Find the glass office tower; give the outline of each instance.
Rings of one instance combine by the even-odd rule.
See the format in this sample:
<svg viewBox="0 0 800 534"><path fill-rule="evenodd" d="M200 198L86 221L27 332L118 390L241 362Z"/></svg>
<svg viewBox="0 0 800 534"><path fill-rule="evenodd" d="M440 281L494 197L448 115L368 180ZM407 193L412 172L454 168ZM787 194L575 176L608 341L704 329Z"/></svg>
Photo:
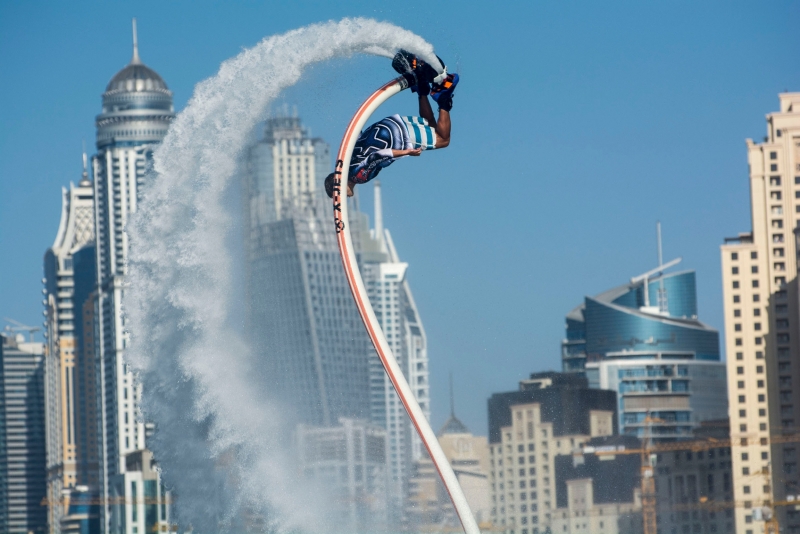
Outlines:
<svg viewBox="0 0 800 534"><path fill-rule="evenodd" d="M619 429L624 434L643 436L648 425L652 437L659 440L691 438L693 429L703 421L727 418L726 372L724 363L720 361L718 332L697 319L696 280L694 271L684 271L654 277L620 286L593 297L586 297L583 303L566 316L566 338L562 343L563 371L586 375L592 388L612 389L618 393ZM659 306L649 306L650 301Z"/></svg>

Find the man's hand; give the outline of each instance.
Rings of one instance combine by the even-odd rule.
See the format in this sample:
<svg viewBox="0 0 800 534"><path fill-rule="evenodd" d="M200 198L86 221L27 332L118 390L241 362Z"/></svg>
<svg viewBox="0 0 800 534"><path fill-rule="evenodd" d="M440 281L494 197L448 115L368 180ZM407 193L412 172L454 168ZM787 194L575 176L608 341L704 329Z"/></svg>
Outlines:
<svg viewBox="0 0 800 534"><path fill-rule="evenodd" d="M354 191L355 183L351 182L348 181L347 196L349 197L353 197L354 195Z"/></svg>
<svg viewBox="0 0 800 534"><path fill-rule="evenodd" d="M392 157L396 158L408 155L409 156L420 156L422 152L422 148L415 148L417 149L396 150L392 148Z"/></svg>

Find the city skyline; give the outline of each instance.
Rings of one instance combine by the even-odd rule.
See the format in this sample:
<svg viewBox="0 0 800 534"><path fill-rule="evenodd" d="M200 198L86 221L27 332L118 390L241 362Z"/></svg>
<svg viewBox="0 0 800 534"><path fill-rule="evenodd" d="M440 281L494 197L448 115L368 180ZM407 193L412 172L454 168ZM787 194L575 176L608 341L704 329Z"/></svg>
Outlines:
<svg viewBox="0 0 800 534"><path fill-rule="evenodd" d="M432 366L434 424L442 422L447 413L445 382L448 370L455 370L457 401L464 420L476 433L485 434L484 404L489 392L505 388L531 371L557 367L563 316L576 300L605 288L623 272L642 271L653 262L647 246L652 240L652 223L657 217L665 222L665 245L669 253L679 253L687 258L685 263L699 272L700 312L712 326L722 330L718 255L713 251L720 238L747 226L743 216L714 211L708 191L747 173L741 147L744 137L760 138L764 127L757 119L774 107L775 92L798 87L797 74L772 75L783 56L765 60L756 71L747 70L748 75L759 80L711 97L706 90L689 91L685 85L666 79L662 90L647 85L663 78L647 69L639 71L644 80L610 84L594 70L584 82L595 80L601 90L577 108L586 114L593 105L600 109L589 115L589 128L594 134L576 134L562 138L556 127L579 118L552 94L560 86L557 79L545 85L530 76L552 80L559 75L573 87L575 75L559 70L564 66L581 66L573 52L567 51L561 63L550 60L525 66L522 84L535 90L530 99L546 103L557 111L544 112L537 104L522 103L522 117L536 119L530 131L520 132L532 147L515 151L536 155L536 174L530 175L531 162L500 146L490 144L491 152L486 152L480 126L493 116L501 116L505 97L494 103L489 94L498 88L487 68L476 64L498 49L479 50L466 43L460 29L445 29L446 38L437 37L438 30L424 23L416 26L401 9L381 14L426 36L446 58L461 56L466 79L476 80L459 93L454 112L457 128L453 145L432 164L438 169L470 163L476 170L467 177L471 186L479 183L475 176L492 171L495 163L522 168L531 179L508 184L527 200L521 205L514 201L505 187L493 186L484 204L490 214L477 229L462 212L470 200L469 192L453 186L453 180L436 179L419 195L421 184L414 174L426 171L423 163L413 162L384 176L385 213L397 244L413 267L409 272L421 313L429 317L427 327L431 351L444 357ZM95 116L100 89L129 55L129 13L104 14L104 39L112 50L99 52L90 62L78 53L81 41L68 41L64 51L55 50L51 42L26 49L19 48L21 33L11 25L14 21L34 34L54 25L57 12L45 15L39 24L24 25L30 13L21 8L5 7L2 44L20 50L19 61L31 61L25 69L14 59L3 59L11 72L28 81L28 97L11 88L3 88L5 97L22 104L41 96L41 88L54 86L44 82L59 72L54 57L77 72L80 84L65 76L66 91L43 99L39 107L54 117L52 128L43 128L36 114L26 120L24 129L13 111L6 110L9 126L2 138L3 197L13 198L30 216L9 203L2 208L2 245L24 252L18 265L4 270L1 314L32 324L40 323L41 252L52 240L53 228L57 227L59 189L80 172L80 138L90 139L87 117ZM182 109L195 82L215 72L222 60L265 35L317 20L351 14L321 8L314 19L284 12L280 23L244 25L243 36L227 37L223 47L218 40L194 54L182 53L191 60L182 68L171 58L182 56L178 35L191 36L179 28L171 37L165 21L142 17L142 42L149 62L167 79L176 93L176 109ZM707 67L711 70L702 81L719 74L712 87L734 87L729 63L737 53L737 66L747 54L745 48L780 48L791 48L797 37L786 36L779 20L766 37L743 35L744 12L736 16L722 15L734 28L721 33L725 39L741 38L732 55L723 55L719 64L707 63L718 49L699 37L700 26L677 22L700 46L700 60L686 59L688 72ZM620 100L643 89L648 98L667 109L656 113L652 130L635 130L639 133L658 134L652 142L661 142L665 150L696 165L688 178L678 176L687 163L667 162L664 171L643 167L646 157L664 165L663 156L646 147L633 147L627 157L611 148L608 158L599 153L605 146L597 136L602 132L622 142L632 142L624 132L636 114L645 109L643 100L635 99L625 121L608 122ZM344 77L333 69L322 68L310 76L333 82L331 93L345 102L340 110L320 114L324 106L310 97L321 98L305 86L286 96L288 101L297 102L314 132L334 144L341 133L342 116L346 115L359 95L347 96L342 85ZM669 175L684 188L707 176L717 177L698 189L694 199L682 198L670 192L661 192L657 202L664 215L652 212L652 204L644 211L622 207L642 199L642 189L654 199L658 178L664 179ZM591 182L569 181L569 188L554 186L548 175L573 177L585 173L617 193L624 195L614 213L599 212L587 202L599 186ZM362 83L366 91L392 75L383 59L353 59L347 69L368 66ZM44 135L50 156L46 162L32 160L28 151L20 150L17 143L28 138L30 128ZM560 142L589 141L578 163L558 160ZM726 187L723 204L746 205L746 187ZM676 101L686 106L684 122L665 117L677 105L662 98L673 90L681 94ZM574 204L584 212L570 221L544 206L543 197L561 209ZM656 45L645 52L656 55L657 64L672 72L682 63L676 58L667 61L657 53L663 49ZM697 151L696 141L718 127L725 132ZM493 261L479 260L452 247L490 252ZM53 50L41 69L30 59L49 45ZM74 35L81 24L66 24L53 35ZM547 288L572 281L568 291L555 295ZM544 7L537 20L563 20ZM598 241L618 253L605 256L590 241ZM707 223L700 237L690 235L700 219ZM524 218L520 209L532 207L543 215ZM498 241L497 237L508 231L520 248L514 250L508 237ZM401 217L417 202L416 217L408 219ZM754 17L753 21L764 24L775 12ZM480 147L475 158L466 157L471 145ZM514 263L515 255L519 264L533 266L533 275ZM472 23L456 15L454 20L468 28ZM205 26L187 24L187 30L198 32ZM644 58L635 54L623 64L629 68L634 60ZM585 26L589 11L574 21ZM648 169L652 172L650 181L639 181ZM361 194L365 205L369 211L370 194ZM679 210L669 207L676 202L686 202ZM616 227L619 238L605 237ZM613 62L604 64L612 70L622 68ZM487 116L474 111L488 105ZM621 36L635 41L639 32ZM178 12L167 9L166 21ZM563 198L568 191L573 195L569 203ZM474 288L465 296L460 287ZM449 275L439 274L450 264ZM58 133L57 143L48 136ZM547 216L558 225L546 224ZM678 144L680 131L686 139ZM736 120L721 117L732 114ZM20 278L23 267L28 274ZM592 261L577 261L586 256ZM69 119L76 124L64 126ZM609 177L617 171L620 178ZM562 243L555 249L550 243ZM226 19L228 29L233 19Z"/></svg>

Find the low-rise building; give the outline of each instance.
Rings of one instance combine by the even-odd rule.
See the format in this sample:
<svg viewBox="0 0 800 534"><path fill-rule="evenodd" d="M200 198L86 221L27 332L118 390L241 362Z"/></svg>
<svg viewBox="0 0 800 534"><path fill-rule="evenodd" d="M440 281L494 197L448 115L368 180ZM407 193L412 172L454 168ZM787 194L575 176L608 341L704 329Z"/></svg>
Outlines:
<svg viewBox="0 0 800 534"><path fill-rule="evenodd" d="M490 476L492 505L491 518L494 527L508 534L538 534L550 528L557 508L555 458L559 454L569 455L592 437L614 435L616 428L616 392L589 388L586 378L579 375L549 372L530 375L530 379L521 381L518 391L494 394L488 401L489 420Z"/></svg>
<svg viewBox="0 0 800 534"><path fill-rule="evenodd" d="M388 482L386 447L387 435L384 429L360 420L340 417L339 425L331 427L314 427L306 425L298 425L296 436L298 458L300 471L305 478L323 484L337 500L332 504L335 517L331 516L331 524L337 525L340 531L361 531L386 528L388 520L387 498Z"/></svg>
<svg viewBox="0 0 800 534"><path fill-rule="evenodd" d="M580 533L603 534L640 534L643 530L642 508L640 482L640 456L636 454L605 454L614 450L635 450L641 447L639 439L629 436L608 437L594 438L586 442L583 449L578 449L571 455L558 456L555 460L556 477L557 509L553 515L551 530L554 534L573 534Z"/></svg>
<svg viewBox="0 0 800 534"><path fill-rule="evenodd" d="M475 436L455 415L451 408L451 415L438 433L438 440L460 484L475 519L482 528L490 527L491 498L489 483L490 464L488 442L486 436ZM458 532L461 528L460 523L450 499L432 462L427 456L415 462L409 482L409 493L406 504L406 515L410 528L414 530L427 531L450 529Z"/></svg>

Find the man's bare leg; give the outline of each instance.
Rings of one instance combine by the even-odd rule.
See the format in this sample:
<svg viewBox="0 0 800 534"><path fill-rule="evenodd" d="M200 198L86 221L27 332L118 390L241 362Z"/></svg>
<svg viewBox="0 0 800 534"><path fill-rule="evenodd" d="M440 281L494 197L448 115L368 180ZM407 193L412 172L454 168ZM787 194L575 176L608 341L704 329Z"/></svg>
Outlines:
<svg viewBox="0 0 800 534"><path fill-rule="evenodd" d="M450 112L440 108L438 122L435 118L427 95L419 95L419 115L434 127L437 137L435 145L437 149L446 147L450 144L451 123Z"/></svg>

